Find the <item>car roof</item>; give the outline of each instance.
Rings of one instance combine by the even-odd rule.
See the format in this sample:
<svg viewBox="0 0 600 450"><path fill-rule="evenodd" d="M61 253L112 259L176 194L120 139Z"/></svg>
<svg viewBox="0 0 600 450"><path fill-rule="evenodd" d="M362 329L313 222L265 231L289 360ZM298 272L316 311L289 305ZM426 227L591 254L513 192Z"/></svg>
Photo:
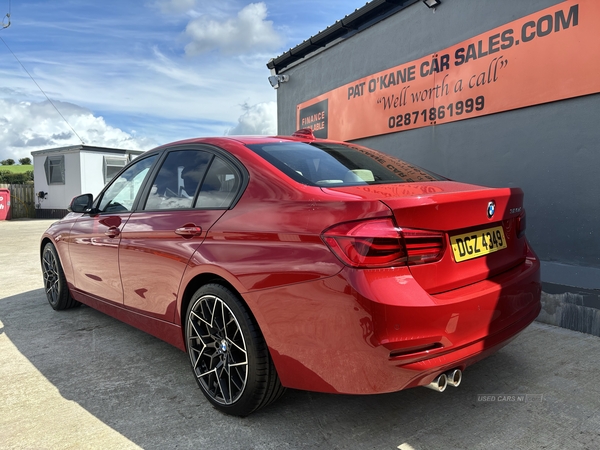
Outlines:
<svg viewBox="0 0 600 450"><path fill-rule="evenodd" d="M197 144L207 144L218 145L224 143L230 143L232 142L244 144L259 144L274 143L283 141L298 142L314 142L318 140L296 136L275 136L237 135L235 136L209 137L202 137L194 138L178 141L163 145L157 148L158 149L182 145Z"/></svg>

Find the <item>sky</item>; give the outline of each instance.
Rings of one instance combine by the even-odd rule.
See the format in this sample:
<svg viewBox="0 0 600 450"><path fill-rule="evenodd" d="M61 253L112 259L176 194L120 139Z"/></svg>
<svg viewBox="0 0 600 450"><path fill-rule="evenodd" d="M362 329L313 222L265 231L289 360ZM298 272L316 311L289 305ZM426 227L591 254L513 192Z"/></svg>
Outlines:
<svg viewBox="0 0 600 450"><path fill-rule="evenodd" d="M0 31L0 92L0 159L31 157L30 151L81 144L120 148L146 150L162 144L192 137L276 133L276 92L269 84L267 62L299 44L364 5L366 0L298 0L249 2L240 0L101 0L53 0L33 2L24 0L0 0L0 16L4 16L3 26L8 25L10 11L10 25ZM52 103L48 101L37 85L44 91Z"/></svg>

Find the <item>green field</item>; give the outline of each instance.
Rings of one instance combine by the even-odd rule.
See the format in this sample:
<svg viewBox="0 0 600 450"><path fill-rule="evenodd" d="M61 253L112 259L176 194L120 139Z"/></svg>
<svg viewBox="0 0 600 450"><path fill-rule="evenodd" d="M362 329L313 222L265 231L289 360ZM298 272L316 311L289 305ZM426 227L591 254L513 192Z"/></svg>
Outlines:
<svg viewBox="0 0 600 450"><path fill-rule="evenodd" d="M0 171L7 171L13 173L24 173L29 171L33 171L33 165L0 165Z"/></svg>

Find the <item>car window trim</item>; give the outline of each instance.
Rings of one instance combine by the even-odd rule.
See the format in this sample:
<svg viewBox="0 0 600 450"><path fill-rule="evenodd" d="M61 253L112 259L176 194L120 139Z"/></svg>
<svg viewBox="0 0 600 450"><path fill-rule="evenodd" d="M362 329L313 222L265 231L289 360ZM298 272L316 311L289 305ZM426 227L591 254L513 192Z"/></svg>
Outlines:
<svg viewBox="0 0 600 450"><path fill-rule="evenodd" d="M125 172L130 167L144 160L153 156L158 156L157 160L151 165L148 173L136 195L130 211L126 213L133 213L137 208L141 194L146 187L150 178L156 170L158 161L161 161L160 151L150 151L135 159L130 162L119 171L104 187L98 196L97 196L92 205L92 210L98 211L96 215L108 215L115 214L115 212L105 211L99 211L98 208L104 195L111 185L116 182L123 172Z"/></svg>
<svg viewBox="0 0 600 450"><path fill-rule="evenodd" d="M195 143L197 144L183 144L167 147L160 150L162 154L151 170L151 172L140 190L132 208L132 213L145 212L158 212L200 210L225 210L232 209L238 202L248 185L249 175L243 164L227 151L213 145ZM162 209L157 209L147 210L143 209L148 198L153 182L169 153L176 151L204 151L213 155L205 173L197 188L193 198L192 205L195 204L205 177L214 161L214 157L218 156L232 165L240 177L240 183L237 193L228 207L186 208Z"/></svg>
<svg viewBox="0 0 600 450"><path fill-rule="evenodd" d="M143 188L142 196L139 199L139 203L134 205L135 207L132 212L150 212L173 211L183 211L197 209L192 207L184 208L152 209L145 209L153 184L170 153L180 151L204 151L210 154L211 158L207 166L207 172L214 159L214 153L206 151L205 149L195 148L188 146L183 146L179 147L171 147L164 149L161 156L157 162L157 166L153 170ZM194 203L206 174L205 173L199 183L192 200L192 206Z"/></svg>

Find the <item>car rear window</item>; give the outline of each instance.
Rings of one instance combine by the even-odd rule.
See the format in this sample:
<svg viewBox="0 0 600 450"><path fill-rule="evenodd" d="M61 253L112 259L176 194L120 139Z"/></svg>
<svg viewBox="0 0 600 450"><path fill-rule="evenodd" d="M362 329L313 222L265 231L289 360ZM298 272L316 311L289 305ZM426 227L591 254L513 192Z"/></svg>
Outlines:
<svg viewBox="0 0 600 450"><path fill-rule="evenodd" d="M308 185L321 186L344 186L374 184L382 184L433 181L445 180L445 178L396 158L378 151L359 146L317 142L312 143L290 142L284 142L246 145L252 150L283 172L295 180Z"/></svg>

